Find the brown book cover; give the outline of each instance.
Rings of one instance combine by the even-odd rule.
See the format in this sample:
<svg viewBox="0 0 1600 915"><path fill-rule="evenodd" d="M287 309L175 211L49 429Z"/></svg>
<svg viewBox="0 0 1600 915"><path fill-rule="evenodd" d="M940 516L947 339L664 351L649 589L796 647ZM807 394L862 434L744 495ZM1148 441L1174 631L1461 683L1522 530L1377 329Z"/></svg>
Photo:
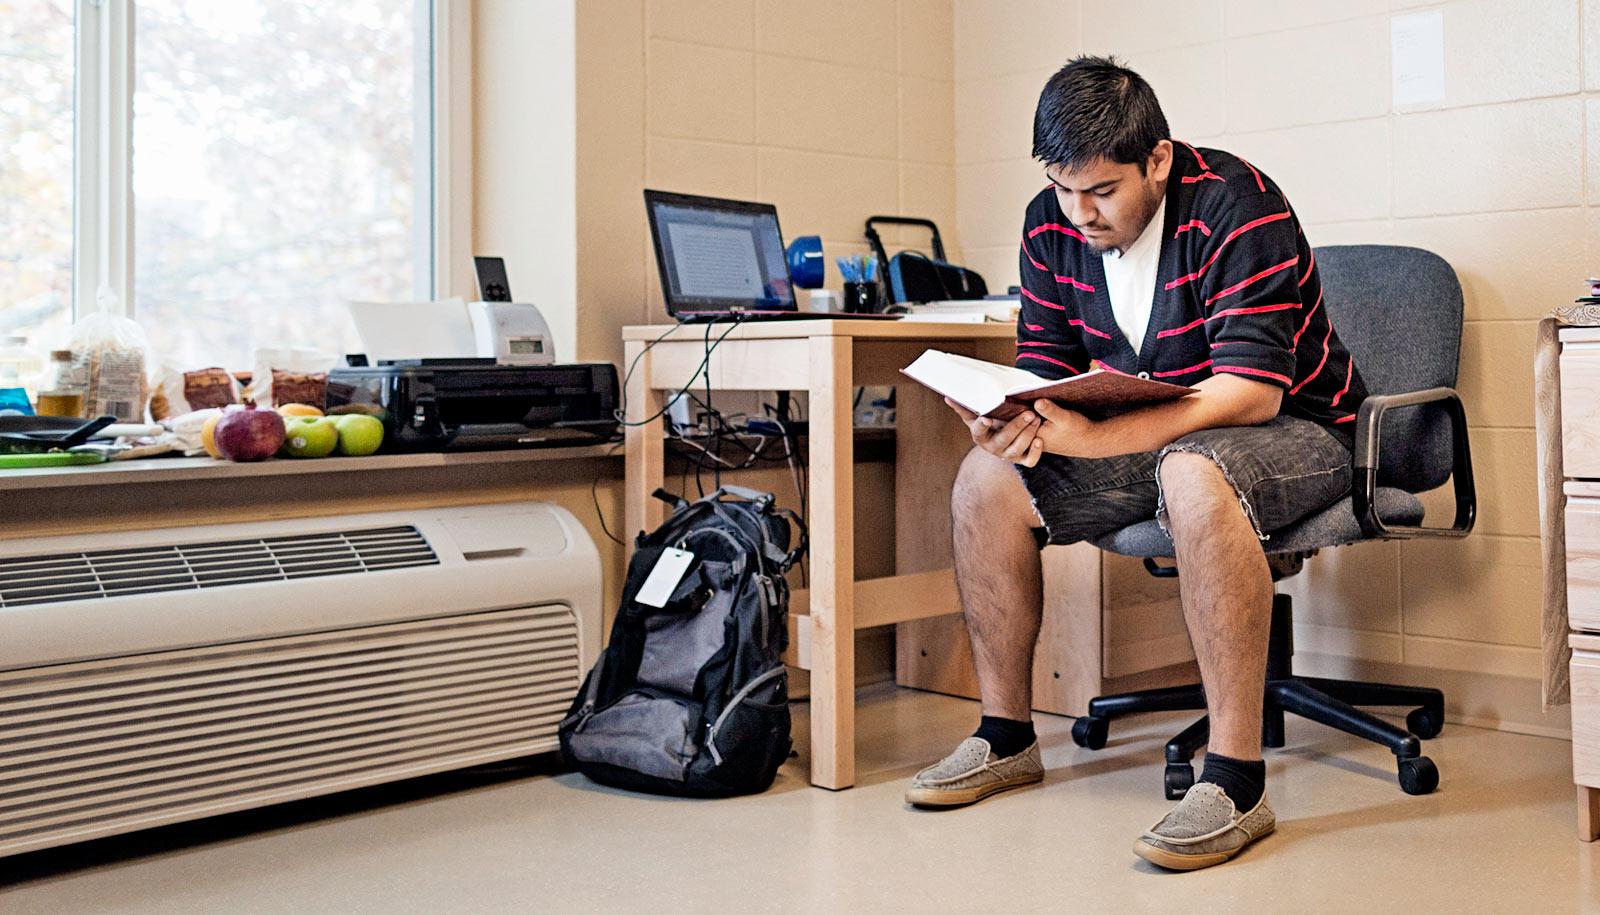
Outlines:
<svg viewBox="0 0 1600 915"><path fill-rule="evenodd" d="M1195 392L1194 388L1098 369L1069 378L1056 380L1042 378L1024 370L929 349L910 365L902 369L902 373L982 416L1006 420L1021 413L1039 399L1047 399L1096 418L1173 400Z"/></svg>

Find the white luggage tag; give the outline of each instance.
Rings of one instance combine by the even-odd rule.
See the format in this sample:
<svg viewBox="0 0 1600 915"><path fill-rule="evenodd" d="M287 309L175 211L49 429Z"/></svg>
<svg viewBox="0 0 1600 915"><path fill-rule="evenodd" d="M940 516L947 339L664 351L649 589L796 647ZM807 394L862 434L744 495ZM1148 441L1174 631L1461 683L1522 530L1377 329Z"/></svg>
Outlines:
<svg viewBox="0 0 1600 915"><path fill-rule="evenodd" d="M663 608L668 601L695 558L693 553L678 548L665 548L637 593L634 600L652 607Z"/></svg>

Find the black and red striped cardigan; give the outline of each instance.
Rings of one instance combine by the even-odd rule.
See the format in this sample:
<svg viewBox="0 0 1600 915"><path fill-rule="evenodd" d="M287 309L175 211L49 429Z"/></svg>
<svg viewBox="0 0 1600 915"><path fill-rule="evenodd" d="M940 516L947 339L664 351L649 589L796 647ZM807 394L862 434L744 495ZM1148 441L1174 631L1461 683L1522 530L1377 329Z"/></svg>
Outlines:
<svg viewBox="0 0 1600 915"><path fill-rule="evenodd" d="M1338 337L1324 303L1314 254L1286 197L1270 179L1244 160L1225 152L1177 143L1169 180L1155 295L1147 333L1137 355L1114 320L1101 259L1062 213L1052 187L1041 191L1028 206L1020 260L1022 293L1016 365L1047 378L1065 377L1095 367L1188 385L1224 371L1277 385L1286 392L1279 412L1323 423L1349 444L1355 414L1367 392L1353 359Z"/></svg>

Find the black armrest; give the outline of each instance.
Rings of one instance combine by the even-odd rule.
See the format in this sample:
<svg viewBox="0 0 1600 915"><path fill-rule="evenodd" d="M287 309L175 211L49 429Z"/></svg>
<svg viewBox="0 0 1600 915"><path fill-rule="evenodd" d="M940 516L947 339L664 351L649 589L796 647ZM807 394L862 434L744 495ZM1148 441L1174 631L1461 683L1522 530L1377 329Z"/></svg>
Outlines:
<svg viewBox="0 0 1600 915"><path fill-rule="evenodd" d="M1465 537L1475 523L1476 503L1465 410L1457 392L1446 386L1421 391L1388 395L1369 395L1363 402L1356 421L1352 495L1355 514L1365 536L1371 538ZM1454 523L1448 528L1386 524L1376 513L1376 500L1382 420L1389 409L1427 404L1442 403L1451 419L1452 441L1452 471L1456 509Z"/></svg>

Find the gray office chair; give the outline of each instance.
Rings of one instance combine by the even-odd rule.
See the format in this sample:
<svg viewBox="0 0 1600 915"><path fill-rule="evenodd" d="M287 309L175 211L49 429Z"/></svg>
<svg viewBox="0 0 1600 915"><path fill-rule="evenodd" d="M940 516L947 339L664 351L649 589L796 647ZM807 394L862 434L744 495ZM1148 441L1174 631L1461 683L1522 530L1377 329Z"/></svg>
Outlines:
<svg viewBox="0 0 1600 915"><path fill-rule="evenodd" d="M1264 544L1275 582L1299 572L1305 560L1320 549L1372 540L1466 536L1475 521L1475 497L1464 408L1455 390L1463 312L1462 291L1453 269L1437 255L1416 248L1361 245L1318 248L1315 253L1325 292L1325 305L1370 389L1356 420L1352 494L1329 507L1271 535ZM1289 594L1273 596L1262 742L1273 749L1284 745L1284 712L1290 712L1386 746L1396 755L1400 785L1407 794L1425 794L1437 787L1438 769L1421 752L1420 740L1436 736L1444 725L1444 695L1437 689L1297 676L1292 673L1292 602ZM1097 750L1105 745L1110 719L1140 712L1206 709L1203 687L1195 685L1096 697L1071 731L1077 745ZM1175 556L1172 542L1153 518L1094 540L1096 547L1120 554L1142 558L1152 576L1175 577L1178 569L1153 561ZM1166 744L1166 797L1178 800L1193 783L1192 757L1208 738L1208 718L1202 717ZM1416 494L1437 488L1453 477L1456 519L1450 528L1421 528L1424 510ZM1414 706L1403 729L1353 706Z"/></svg>

